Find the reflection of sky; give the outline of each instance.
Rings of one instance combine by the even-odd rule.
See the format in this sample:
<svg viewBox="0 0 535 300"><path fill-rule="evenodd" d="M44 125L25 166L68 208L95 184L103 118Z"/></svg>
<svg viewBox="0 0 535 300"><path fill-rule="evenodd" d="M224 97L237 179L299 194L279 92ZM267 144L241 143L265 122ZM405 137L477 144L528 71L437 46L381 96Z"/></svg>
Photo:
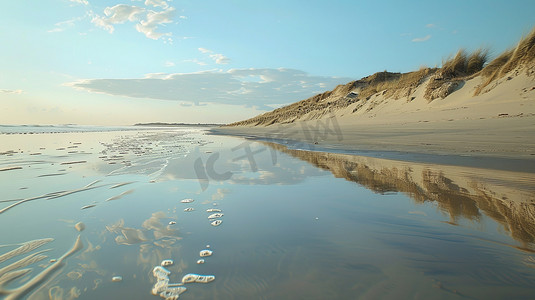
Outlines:
<svg viewBox="0 0 535 300"><path fill-rule="evenodd" d="M212 147L196 147L192 152L188 154L187 159L181 158L171 159L160 178L171 179L198 179L198 173L193 164L195 160L200 160L206 172L212 171L218 174L224 174L230 171L232 175L228 182L238 184L262 184L266 185L275 184L295 184L300 182L310 176L318 176L325 175L325 172L314 167L291 158L287 155L273 150L266 146L254 141L248 141L244 144L242 140L235 139L226 142L225 146L213 149ZM213 164L209 164L210 157L217 157ZM246 147L250 150L252 154L246 155L245 151ZM218 181L217 178L209 177L209 181ZM242 146L238 148L232 147Z"/></svg>

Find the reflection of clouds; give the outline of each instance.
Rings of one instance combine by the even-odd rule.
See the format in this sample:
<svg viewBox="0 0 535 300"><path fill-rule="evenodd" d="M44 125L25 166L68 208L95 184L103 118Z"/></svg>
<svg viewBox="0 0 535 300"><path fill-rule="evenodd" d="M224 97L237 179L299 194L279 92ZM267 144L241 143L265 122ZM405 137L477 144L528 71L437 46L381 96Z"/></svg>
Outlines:
<svg viewBox="0 0 535 300"><path fill-rule="evenodd" d="M62 288L59 286L55 286L51 288L50 288L48 292L48 299L59 300L70 300L78 298L81 294L81 290L77 287L73 287L67 292Z"/></svg>
<svg viewBox="0 0 535 300"><path fill-rule="evenodd" d="M218 200L222 200L230 191L229 189L219 188L218 187L217 192L212 195L212 200L214 201Z"/></svg>
<svg viewBox="0 0 535 300"><path fill-rule="evenodd" d="M147 239L142 231L138 229L130 228L122 228L121 231L122 236L117 236L115 239L116 243L119 244L129 245L141 243L142 243L148 240Z"/></svg>
<svg viewBox="0 0 535 300"><path fill-rule="evenodd" d="M162 211L151 213L149 218L141 222L138 228L125 226L125 219L120 219L112 224L106 225L106 230L102 233L101 240L104 246L95 245L86 239L87 248L77 257L83 261L69 268L67 276L57 277L56 281L52 281L51 288L45 286L31 295L38 295L37 299L48 299L49 294L54 299L75 299L69 295L75 295L79 292L83 293L100 288L101 282L109 282L111 276L119 275L111 268L118 263L138 264L138 271L134 276L146 274L156 265L160 265L161 260L179 257L176 252L180 250L178 229L166 225L169 217ZM182 271L186 268L187 264L181 260L176 259L173 268ZM98 251L106 247L104 242L108 235L112 235L115 245L107 245L110 248ZM118 247L120 259L113 255L114 251L111 248ZM73 282L77 284L76 289L71 289ZM152 276L147 276L148 280L153 280Z"/></svg>
<svg viewBox="0 0 535 300"><path fill-rule="evenodd" d="M174 238L178 230L173 228L169 225L164 225L160 220L167 217L164 212L154 212L150 218L143 222L142 227L149 231L152 230L154 235L154 238L158 240L159 239L166 237Z"/></svg>
<svg viewBox="0 0 535 300"><path fill-rule="evenodd" d="M85 242L87 245L84 250L80 255L80 258L85 259L87 259L89 255L93 252L100 250L101 250L101 246L99 245L95 246L87 239Z"/></svg>
<svg viewBox="0 0 535 300"><path fill-rule="evenodd" d="M153 213L149 219L145 220L142 224L142 229L126 227L124 226L124 222L123 218L114 224L108 225L106 227L109 232L121 234L115 237L116 244L130 245L144 243L152 240L148 238L148 234L152 233L155 240L158 240L164 238L179 239L177 236L178 230L162 223L161 219L167 218L166 214L162 211Z"/></svg>
<svg viewBox="0 0 535 300"><path fill-rule="evenodd" d="M137 261L137 264L143 268L147 272L151 270L155 266L160 265L162 260L177 257L172 255L177 251L180 251L180 245L176 245L176 240L169 239L162 243L144 244L140 245L139 253ZM186 269L187 265L182 259L178 262L175 258L174 262L173 269L179 272L181 272Z"/></svg>
<svg viewBox="0 0 535 300"><path fill-rule="evenodd" d="M274 166L269 155L266 155L266 160L258 160L258 164L260 171L253 173L243 172L232 177L230 181L236 184L263 185L271 185L275 184L290 185L299 183L311 176L320 176L325 175L325 172L317 168L308 165L304 165L300 162L283 155L278 156L279 163Z"/></svg>
<svg viewBox="0 0 535 300"><path fill-rule="evenodd" d="M178 235L178 230L164 221L168 217L164 212L161 211L152 213L150 218L142 222L141 228L124 227L124 220L122 219L113 224L105 226L110 233L120 234L115 237L115 242L120 245L130 245L139 244L139 254L137 258L137 264L147 271L156 265L159 265L162 260L173 257L172 252L179 250L180 246L176 243L181 239Z"/></svg>
<svg viewBox="0 0 535 300"><path fill-rule="evenodd" d="M300 182L310 176L320 176L325 174L325 172L315 167L305 164L286 155L281 152L269 152L267 147L257 142L250 141L249 146L254 155L248 157L244 156L244 152L243 148L233 151L227 150L231 147L225 147L220 151L212 153L204 153L198 149L188 155L188 159L176 159L170 160L160 178L164 178L169 180L186 179L200 180L197 176L193 163L197 160L200 159L204 168L218 174L229 172L233 173L229 180L222 180L226 183L252 185L258 184L262 185L279 184L295 184ZM210 156L217 153L220 157L211 165L208 164ZM209 177L207 181L211 184L221 181L216 178ZM252 160L258 171L254 172L250 161ZM214 199L225 195L214 195ZM224 193L223 190L216 193ZM272 156L276 157L275 161Z"/></svg>

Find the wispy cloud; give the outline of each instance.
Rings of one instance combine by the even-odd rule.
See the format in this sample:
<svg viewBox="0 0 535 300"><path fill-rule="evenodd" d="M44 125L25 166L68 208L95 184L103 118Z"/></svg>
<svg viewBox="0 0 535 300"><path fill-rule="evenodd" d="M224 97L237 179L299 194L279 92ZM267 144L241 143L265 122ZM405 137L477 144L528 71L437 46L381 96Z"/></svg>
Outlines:
<svg viewBox="0 0 535 300"><path fill-rule="evenodd" d="M427 35L424 37L416 38L412 39L412 42L423 42L428 40L433 36L429 35Z"/></svg>
<svg viewBox="0 0 535 300"><path fill-rule="evenodd" d="M69 83L68 85L78 89L82 89L91 92L130 97L188 102L199 104L200 102L229 104L253 106L269 109L268 105L292 102L306 98L323 91L327 88L333 88L339 84L349 82L351 78L345 78L313 76L297 69L233 69L226 71L214 70L194 73L152 74L148 77L135 79L92 79ZM259 80L249 80L252 78L259 78Z"/></svg>
<svg viewBox="0 0 535 300"><path fill-rule="evenodd" d="M184 60L184 62L191 62L201 66L205 66L208 65L206 62L198 60L199 59L192 59L188 60Z"/></svg>
<svg viewBox="0 0 535 300"><path fill-rule="evenodd" d="M215 64L228 64L230 61L231 60L227 57L221 54L211 54L210 57L211 58L217 63Z"/></svg>
<svg viewBox="0 0 535 300"><path fill-rule="evenodd" d="M23 92L22 90L18 89L19 90L14 90L0 89L0 93L13 94L22 94Z"/></svg>
<svg viewBox="0 0 535 300"><path fill-rule="evenodd" d="M158 29L168 23L173 23L176 16L176 11L174 7L169 6L167 2L163 0L146 0L144 3L147 7L142 7L124 4L119 4L114 6L106 7L103 16L92 13L92 23L106 30L111 33L113 33L115 29L115 25L129 22L136 23L135 27L138 32L142 33L148 38L157 40L166 36L168 41L171 41L172 32L160 32ZM147 6L163 8L163 10L157 11L150 9Z"/></svg>
<svg viewBox="0 0 535 300"><path fill-rule="evenodd" d="M65 30L70 27L73 27L75 22L80 20L80 18L75 18L73 19L68 20L60 22L59 22L55 24L53 29L47 31L47 32L52 33L57 32L61 32Z"/></svg>
<svg viewBox="0 0 535 300"><path fill-rule="evenodd" d="M427 24L424 26L428 28L432 28L436 27L436 24L430 23L428 24Z"/></svg>
<svg viewBox="0 0 535 300"><path fill-rule="evenodd" d="M87 0L69 0L70 2L86 5L90 4L89 3Z"/></svg>
<svg viewBox="0 0 535 300"><path fill-rule="evenodd" d="M217 64L226 64L230 63L230 58L229 58L222 54L216 53L214 51L204 48L198 48L199 51L204 54L208 54L209 57Z"/></svg>
<svg viewBox="0 0 535 300"><path fill-rule="evenodd" d="M165 67L171 67L175 66L175 63L171 61L166 61L164 64Z"/></svg>

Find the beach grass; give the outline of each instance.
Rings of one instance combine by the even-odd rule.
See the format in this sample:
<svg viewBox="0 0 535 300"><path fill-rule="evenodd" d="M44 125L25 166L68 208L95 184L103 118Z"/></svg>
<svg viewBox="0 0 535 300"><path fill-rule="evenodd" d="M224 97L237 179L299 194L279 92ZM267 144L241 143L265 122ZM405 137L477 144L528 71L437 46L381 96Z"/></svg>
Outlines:
<svg viewBox="0 0 535 300"><path fill-rule="evenodd" d="M485 79L485 80L475 91L474 95L480 95L485 89L488 86L494 81L501 78L507 74L523 65L527 65L531 70L535 65L535 28L533 28L531 32L520 40L516 46L516 47L508 49L503 52L488 64L480 73Z"/></svg>
<svg viewBox="0 0 535 300"><path fill-rule="evenodd" d="M471 75L476 73L482 70L484 65L488 59L488 49L480 48L471 53L467 53L465 49L458 50L456 54L443 61L442 66L440 73L444 79L445 78L449 79L463 77Z"/></svg>
<svg viewBox="0 0 535 300"><path fill-rule="evenodd" d="M359 99L369 99L371 96L380 92L384 92L385 99L393 97L396 99L403 97L408 97L414 89L424 82L429 75L433 74L438 70L435 68L429 68L423 65L419 70L402 74L398 73L388 73L388 76L384 75L384 72L374 74L375 78L370 81L369 85L362 89L359 95ZM384 76L375 76L382 73Z"/></svg>

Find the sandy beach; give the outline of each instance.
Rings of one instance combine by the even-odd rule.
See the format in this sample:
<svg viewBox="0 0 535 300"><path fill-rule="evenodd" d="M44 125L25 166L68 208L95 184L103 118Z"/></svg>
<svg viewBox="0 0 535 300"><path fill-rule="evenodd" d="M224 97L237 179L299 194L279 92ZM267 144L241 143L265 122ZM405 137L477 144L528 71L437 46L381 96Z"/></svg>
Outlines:
<svg viewBox="0 0 535 300"><path fill-rule="evenodd" d="M401 160L416 158L421 161L440 161L445 162L446 157L458 157L457 162L453 159L446 159L455 164L471 164L463 162L468 158L476 160L483 158L490 164L496 163L495 168L503 168L508 162L525 171L535 172L535 135L532 129L535 123L535 116L528 117L496 118L488 120L461 120L449 122L428 122L397 124L360 124L356 126L340 122L335 132L332 127L326 133L325 128L313 121L294 124L269 127L234 127L216 128L212 131L219 134L226 134L279 142L287 144L295 144L300 147L311 148L328 152L334 152L356 153L373 156L383 152L397 152L386 155L392 158L396 157ZM309 144L304 147L301 142ZM430 156L418 154L430 154Z"/></svg>
<svg viewBox="0 0 535 300"><path fill-rule="evenodd" d="M286 119L274 116L271 125L253 123L235 126L217 127L213 132L272 140L300 142L308 143L325 150L358 151L389 151L414 154L427 154L477 158L481 157L496 160L523 161L515 165L526 166L523 170L535 171L535 77L527 75L523 72L517 72L516 76L505 77L497 82L495 87L487 92L477 96L472 95L483 79L479 76L468 80L461 87L444 98L430 102L423 97L426 83L422 84L408 96L398 99L385 97L381 94L372 95L366 102L358 102L342 108L328 108L312 111L296 119ZM341 96L331 96L322 101L335 101ZM462 157L458 163L463 164Z"/></svg>

